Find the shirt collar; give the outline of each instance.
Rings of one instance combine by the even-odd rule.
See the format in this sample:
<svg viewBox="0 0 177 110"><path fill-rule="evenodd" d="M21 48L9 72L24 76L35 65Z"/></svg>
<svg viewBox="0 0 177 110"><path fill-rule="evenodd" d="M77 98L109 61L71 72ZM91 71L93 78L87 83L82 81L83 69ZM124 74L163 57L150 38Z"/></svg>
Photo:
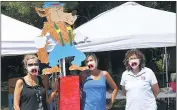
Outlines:
<svg viewBox="0 0 177 110"><path fill-rule="evenodd" d="M140 72L138 74L134 74L131 70L128 72L128 76L129 75L137 77L145 73L145 68L142 68Z"/></svg>

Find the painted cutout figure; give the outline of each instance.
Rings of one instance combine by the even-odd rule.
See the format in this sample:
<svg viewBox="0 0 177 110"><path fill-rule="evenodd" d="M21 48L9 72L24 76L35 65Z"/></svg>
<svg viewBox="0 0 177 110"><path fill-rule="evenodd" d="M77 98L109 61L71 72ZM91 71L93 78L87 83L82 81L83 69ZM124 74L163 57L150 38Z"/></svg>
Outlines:
<svg viewBox="0 0 177 110"><path fill-rule="evenodd" d="M52 68L43 69L43 73L49 73L49 74L60 71L60 67L57 66L62 58L64 58L74 56L74 60L71 62L72 64L69 68L69 70L83 70L86 68L84 67L80 67L83 60L85 60L85 56L84 53L83 53L76 49L76 48L73 43L74 37L73 31L72 30L71 25L73 25L77 18L76 14L77 12L76 11L72 11L72 13L66 13L65 14L63 6L65 5L58 2L45 2L45 5L43 5L43 8L35 8L35 9L40 17L45 17L47 18L47 22L45 22L42 31L41 36L36 38L35 40L36 46L37 49L38 47L38 51L37 53L41 63L49 64ZM54 47L52 51L51 51L48 56L47 49L47 48L51 46L53 43L54 45Z"/></svg>

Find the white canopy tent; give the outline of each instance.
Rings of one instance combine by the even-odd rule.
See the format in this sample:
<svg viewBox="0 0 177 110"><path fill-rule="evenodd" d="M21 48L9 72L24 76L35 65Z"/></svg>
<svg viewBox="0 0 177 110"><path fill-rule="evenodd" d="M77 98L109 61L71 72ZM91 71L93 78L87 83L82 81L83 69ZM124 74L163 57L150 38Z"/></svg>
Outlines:
<svg viewBox="0 0 177 110"><path fill-rule="evenodd" d="M74 30L74 31L76 35L75 39L77 43L78 43L77 48L85 52L94 52L105 51L118 50L138 48L148 48L161 47L165 47L165 54L164 59L166 70L166 81L168 82L168 74L167 55L167 51L166 47L169 47L176 46L176 14L171 12L164 11L146 7L141 5L134 2L128 2L124 4L119 6L100 14L90 21L82 25ZM168 88L168 83L167 85Z"/></svg>
<svg viewBox="0 0 177 110"><path fill-rule="evenodd" d="M137 48L165 47L176 46L176 26L175 28L176 21L176 17L175 13L145 7L136 3L132 2L128 2L124 4L112 9L105 12L99 15L90 21L82 25L73 31L76 33L75 40L78 44L76 46L78 49L84 52L91 52L106 51L126 49ZM40 35L41 30L37 28L19 21L1 14L1 28L2 26L1 35L1 52L3 56L19 55L23 54L32 53L36 53L37 50L34 43L34 38ZM87 41L83 43L78 43L83 41Z"/></svg>
<svg viewBox="0 0 177 110"><path fill-rule="evenodd" d="M34 53L38 50L35 47L34 42L34 38L40 35L41 31L41 30L37 28L22 22L9 17L2 14L1 15L1 52L2 56L6 56L19 55L30 53Z"/></svg>
<svg viewBox="0 0 177 110"><path fill-rule="evenodd" d="M164 11L150 8L140 5L134 2L128 2L124 4L119 6L100 14L90 21L82 25L74 30L74 31L76 35L75 39L78 44L76 47L82 51L87 52L109 51L114 50L128 49L137 48L142 48L163 47L176 46L176 14L171 12ZM84 42L85 40L85 43L78 43L80 42Z"/></svg>

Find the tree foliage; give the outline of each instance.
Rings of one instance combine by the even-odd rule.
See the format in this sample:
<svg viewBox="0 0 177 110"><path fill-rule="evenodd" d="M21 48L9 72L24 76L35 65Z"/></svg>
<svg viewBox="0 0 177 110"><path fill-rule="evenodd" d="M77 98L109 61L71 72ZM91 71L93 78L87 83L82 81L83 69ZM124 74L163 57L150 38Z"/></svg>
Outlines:
<svg viewBox="0 0 177 110"><path fill-rule="evenodd" d="M16 19L42 29L43 23L45 20L45 18L41 18L37 15L35 11L35 7L43 7L41 6L45 3L43 2L39 2L27 1L11 2L4 1L1 5L1 9L2 13L6 15ZM103 2L97 1L69 1L65 2L62 3L65 3L65 10L69 12L76 9L78 13L79 17L75 24L75 27L77 27L90 20L99 14L103 12L125 3L125 1L101 1ZM158 9L172 12L176 12L176 2L174 1L140 1L136 3L138 3L145 6Z"/></svg>
<svg viewBox="0 0 177 110"><path fill-rule="evenodd" d="M34 26L40 28L42 28L43 24L43 23L45 20L45 18L42 18L38 16L35 10L35 7L39 7L41 8L44 3L45 2L35 2L37 1L33 2L31 1L19 2L21 1L17 2L10 2L4 1L3 3L2 1L1 8L2 14L4 14L11 17L16 19L18 20ZM66 3L65 7L65 11L70 11L75 8L77 7L78 3L79 2L63 2Z"/></svg>
<svg viewBox="0 0 177 110"><path fill-rule="evenodd" d="M42 6L42 3L40 2L2 2L1 9L2 14L9 16L18 20L34 26L40 28L44 25L41 24L43 23L43 19L38 16L35 11L35 8L33 7L38 7Z"/></svg>

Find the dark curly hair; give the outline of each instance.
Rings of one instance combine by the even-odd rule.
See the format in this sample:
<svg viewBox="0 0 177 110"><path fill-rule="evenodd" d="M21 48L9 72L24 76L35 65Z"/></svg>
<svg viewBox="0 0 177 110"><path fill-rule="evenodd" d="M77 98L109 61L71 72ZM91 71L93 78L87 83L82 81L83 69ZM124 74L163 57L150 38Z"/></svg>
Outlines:
<svg viewBox="0 0 177 110"><path fill-rule="evenodd" d="M126 68L126 70L130 71L131 69L131 68L128 62L129 62L129 57L133 55L135 55L140 59L140 63L139 67L140 65L140 70L145 67L145 58L144 54L140 51L136 49L131 49L133 50L128 50L126 54L125 53L125 58L123 62Z"/></svg>

